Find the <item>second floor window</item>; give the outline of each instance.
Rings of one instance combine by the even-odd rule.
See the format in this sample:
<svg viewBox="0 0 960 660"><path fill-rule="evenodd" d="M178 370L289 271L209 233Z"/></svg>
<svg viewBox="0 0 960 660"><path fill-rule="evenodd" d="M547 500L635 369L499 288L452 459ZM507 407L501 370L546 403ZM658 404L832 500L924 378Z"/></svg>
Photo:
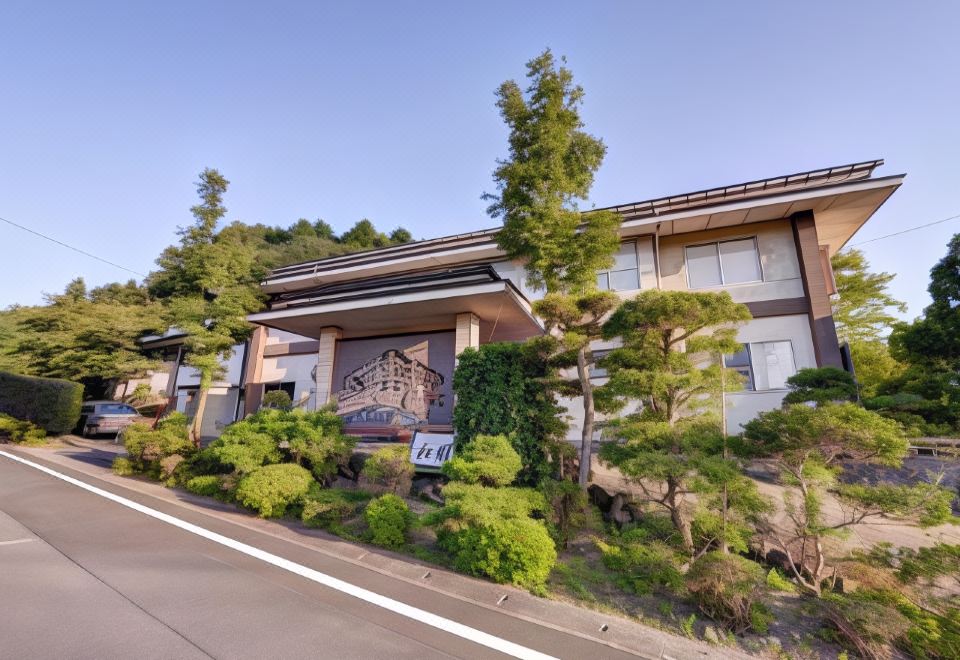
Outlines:
<svg viewBox="0 0 960 660"><path fill-rule="evenodd" d="M763 281L756 239L748 238L689 246L685 248L688 283L690 289L714 287L742 283Z"/></svg>
<svg viewBox="0 0 960 660"><path fill-rule="evenodd" d="M636 241L621 243L620 248L614 257L614 263L610 270L598 273L597 284L599 289L604 290L619 291L636 290L640 287Z"/></svg>

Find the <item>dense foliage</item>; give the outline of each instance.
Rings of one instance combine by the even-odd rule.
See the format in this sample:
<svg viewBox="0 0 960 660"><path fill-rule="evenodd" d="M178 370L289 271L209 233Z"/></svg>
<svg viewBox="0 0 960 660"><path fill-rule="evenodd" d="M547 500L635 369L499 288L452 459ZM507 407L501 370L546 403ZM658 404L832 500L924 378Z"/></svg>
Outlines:
<svg viewBox="0 0 960 660"><path fill-rule="evenodd" d="M387 493L403 496L409 494L416 469L410 461L410 446L405 444L381 448L372 453L365 461L360 476L360 483L367 489L376 492Z"/></svg>
<svg viewBox="0 0 960 660"><path fill-rule="evenodd" d="M240 479L236 489L236 498L238 502L257 511L264 517L281 516L288 508L306 495L314 481L309 471L298 465L287 463L262 466Z"/></svg>
<svg viewBox="0 0 960 660"><path fill-rule="evenodd" d="M4 413L0 413L0 438L8 440L13 443L36 444L42 444L46 438L46 432L29 421L20 420Z"/></svg>
<svg viewBox="0 0 960 660"><path fill-rule="evenodd" d="M338 466L346 463L356 438L343 434L343 420L329 409L310 412L300 410L262 409L256 413L231 425L204 451L221 463L243 473L249 472L263 465L277 463L286 459L307 467L320 482L335 476Z"/></svg>
<svg viewBox="0 0 960 660"><path fill-rule="evenodd" d="M487 576L499 582L507 582L541 591L556 560L556 548L544 519L552 510L542 493L534 489L502 486L485 486L480 484L506 484L514 481L520 468L520 459L503 436L490 438L499 455L499 460L488 460L481 450L488 440L481 436L466 445L459 455L460 463L454 474L467 475L471 482L452 481L443 488L445 506L430 516L428 522L436 526L438 545L452 556L456 567L464 572Z"/></svg>
<svg viewBox="0 0 960 660"><path fill-rule="evenodd" d="M531 486L556 472L566 426L562 418L560 409L545 382L551 374L544 356L529 345L512 343L483 344L477 349L469 348L459 355L453 381L456 403L452 420L458 449L478 435L506 435L521 458L523 466L518 478L520 484Z"/></svg>
<svg viewBox="0 0 960 660"><path fill-rule="evenodd" d="M364 512L364 517L369 529L370 539L374 544L390 548L402 547L406 542L407 533L413 521L413 516L404 500L397 496L389 493L369 502Z"/></svg>
<svg viewBox="0 0 960 660"><path fill-rule="evenodd" d="M520 457L506 437L501 435L497 436L478 435L460 448L459 452L442 466L443 473L452 480L472 484L495 487L508 485L513 483L522 466Z"/></svg>
<svg viewBox="0 0 960 660"><path fill-rule="evenodd" d="M82 396L84 388L81 384L59 379L30 377L0 372L0 413L5 413L19 420L28 421L42 428L51 435L59 435L70 432L79 420Z"/></svg>
<svg viewBox="0 0 960 660"><path fill-rule="evenodd" d="M853 401L857 400L857 388L853 376L848 372L840 368L829 367L802 369L786 380L790 391L784 398L785 403L796 403L813 402L818 404L830 402Z"/></svg>
<svg viewBox="0 0 960 660"><path fill-rule="evenodd" d="M188 436L188 419L183 414L174 413L159 422L154 430L144 424L135 424L127 428L123 435L124 445L133 470L147 474L154 478L169 478L180 462L194 453L195 448Z"/></svg>

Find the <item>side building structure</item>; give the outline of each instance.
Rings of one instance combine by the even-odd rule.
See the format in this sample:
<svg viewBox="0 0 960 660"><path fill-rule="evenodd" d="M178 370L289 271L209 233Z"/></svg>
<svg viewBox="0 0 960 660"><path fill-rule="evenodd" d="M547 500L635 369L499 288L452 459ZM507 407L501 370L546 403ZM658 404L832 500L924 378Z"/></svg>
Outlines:
<svg viewBox="0 0 960 660"><path fill-rule="evenodd" d="M522 263L510 260L496 244L496 228L289 265L273 270L261 286L268 299L266 310L248 317L256 327L250 340L235 351L229 377L221 385L224 415L210 424L224 424L231 404L239 418L258 409L265 391L286 390L295 404L308 409L334 404L350 432L369 439L409 439L413 428L429 432L451 432L452 378L457 357L465 348L498 341L522 341L545 331L530 306L543 293L528 287ZM729 431L733 434L758 413L781 406L788 378L801 368L831 366L852 369L848 355L838 341L831 306L837 293L829 258L845 246L903 182L905 175L873 176L884 161L872 160L610 207L621 216L621 245L612 267L599 275L598 285L628 299L644 289L724 291L748 306L754 318L738 329L742 350L725 361L745 377L745 389L724 395ZM189 375L177 376L170 396L177 396L177 409L189 410ZM579 443L581 404L565 399L570 418L569 440Z"/></svg>

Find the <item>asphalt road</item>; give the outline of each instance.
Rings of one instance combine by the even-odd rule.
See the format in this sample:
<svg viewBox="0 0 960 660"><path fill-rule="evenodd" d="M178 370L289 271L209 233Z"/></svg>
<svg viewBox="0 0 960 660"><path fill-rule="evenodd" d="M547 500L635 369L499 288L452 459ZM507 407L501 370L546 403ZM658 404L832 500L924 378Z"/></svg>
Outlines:
<svg viewBox="0 0 960 660"><path fill-rule="evenodd" d="M481 658L506 656L485 646L322 585L156 519L0 455L0 658L373 658ZM549 655L566 658L610 658L633 657L599 643L528 622L310 551L296 544L173 505L61 468L54 469L181 519L383 595Z"/></svg>

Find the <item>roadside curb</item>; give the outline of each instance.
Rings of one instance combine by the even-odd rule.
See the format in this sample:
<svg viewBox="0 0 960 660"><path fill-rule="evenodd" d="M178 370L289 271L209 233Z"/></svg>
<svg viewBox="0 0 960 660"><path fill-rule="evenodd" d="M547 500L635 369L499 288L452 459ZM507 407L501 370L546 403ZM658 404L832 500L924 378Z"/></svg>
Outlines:
<svg viewBox="0 0 960 660"><path fill-rule="evenodd" d="M292 522L260 519L229 505L143 480L115 475L107 468L102 468L49 449L8 446L4 450L15 448L13 453L65 467L75 472L245 529L272 537L405 583L530 623L580 637L584 639L642 657L678 660L713 658L748 658L752 656L732 647L719 647L673 635L619 616L579 607L565 602L541 598L514 587L486 582L402 555L342 540L323 531L304 528ZM98 448L67 441L72 448L92 450Z"/></svg>

